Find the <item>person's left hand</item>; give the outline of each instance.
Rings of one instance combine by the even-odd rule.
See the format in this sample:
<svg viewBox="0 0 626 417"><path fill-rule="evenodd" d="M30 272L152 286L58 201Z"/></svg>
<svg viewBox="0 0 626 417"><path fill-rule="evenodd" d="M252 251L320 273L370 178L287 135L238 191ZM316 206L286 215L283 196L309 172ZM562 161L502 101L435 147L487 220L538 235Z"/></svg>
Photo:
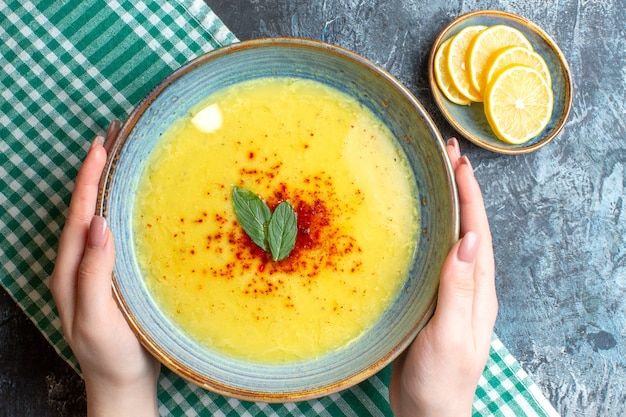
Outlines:
<svg viewBox="0 0 626 417"><path fill-rule="evenodd" d="M93 417L101 415L130 416L157 416L156 386L160 365L141 345L120 311L112 295L112 274L115 255L113 237L103 217L94 215L100 177L106 161L107 154L102 137L96 137L77 176L67 219L60 240L56 262L50 281L50 288L58 309L65 337L77 358L82 371L87 393L88 414ZM108 143L116 136L120 124L113 122L107 135Z"/></svg>

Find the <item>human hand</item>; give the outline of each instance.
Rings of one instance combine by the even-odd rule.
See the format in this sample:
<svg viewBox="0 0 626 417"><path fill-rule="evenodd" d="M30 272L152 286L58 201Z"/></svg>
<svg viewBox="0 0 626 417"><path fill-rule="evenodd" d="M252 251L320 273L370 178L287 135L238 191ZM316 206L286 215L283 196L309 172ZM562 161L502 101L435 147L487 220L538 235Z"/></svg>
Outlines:
<svg viewBox="0 0 626 417"><path fill-rule="evenodd" d="M446 259L441 272L437 306L434 315L409 348L394 362L390 387L390 401L393 412L398 417L459 417L471 415L473 398L481 375L488 359L492 333L498 310L494 278L495 270L490 229L481 193L470 163L466 156L461 156L458 142L455 138L448 140L447 151L454 169L460 202L461 238L451 249Z"/></svg>
<svg viewBox="0 0 626 417"><path fill-rule="evenodd" d="M107 151L103 145L105 141L103 137L96 137L77 176L67 219L60 240L55 268L50 279L50 289L56 303L65 337L77 358L82 370L87 393L88 416L95 417L103 415L128 416L157 416L156 385L160 365L141 345L118 308L112 293L112 274L115 255L113 237L103 217L94 215L100 177L106 161ZM109 145L119 129L119 122L114 122L109 129L106 144Z"/></svg>

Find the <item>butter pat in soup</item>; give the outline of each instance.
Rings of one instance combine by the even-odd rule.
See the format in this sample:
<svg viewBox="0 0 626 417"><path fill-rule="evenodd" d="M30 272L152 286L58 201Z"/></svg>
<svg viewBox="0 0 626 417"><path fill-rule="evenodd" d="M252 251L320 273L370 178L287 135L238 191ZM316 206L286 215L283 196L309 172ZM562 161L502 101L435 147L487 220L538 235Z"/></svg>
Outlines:
<svg viewBox="0 0 626 417"><path fill-rule="evenodd" d="M135 246L146 283L158 304L175 323L197 342L228 355L261 362L282 363L309 359L346 346L371 327L396 297L411 266L417 244L419 215L413 176L407 160L389 130L370 111L346 95L317 81L277 77L249 81L215 92L178 121L163 135L151 155L140 182L134 209ZM237 221L232 203L233 186L244 187L261 197L271 209L283 201L289 201L296 211L298 231L295 248L284 261L275 262L247 236Z"/></svg>

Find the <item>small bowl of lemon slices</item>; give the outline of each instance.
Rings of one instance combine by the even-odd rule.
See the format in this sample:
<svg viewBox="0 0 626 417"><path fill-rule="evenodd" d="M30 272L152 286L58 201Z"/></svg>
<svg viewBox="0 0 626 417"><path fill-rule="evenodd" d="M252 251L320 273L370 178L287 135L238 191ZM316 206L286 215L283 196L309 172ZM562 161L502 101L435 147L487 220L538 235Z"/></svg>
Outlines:
<svg viewBox="0 0 626 417"><path fill-rule="evenodd" d="M554 139L563 128L571 110L573 89L569 66L563 53L549 35L534 23L518 15L503 11L483 10L462 15L447 25L436 38L430 54L429 73L430 85L436 102L444 116L459 133L475 144L491 151L507 154L518 154L531 152L544 146Z"/></svg>

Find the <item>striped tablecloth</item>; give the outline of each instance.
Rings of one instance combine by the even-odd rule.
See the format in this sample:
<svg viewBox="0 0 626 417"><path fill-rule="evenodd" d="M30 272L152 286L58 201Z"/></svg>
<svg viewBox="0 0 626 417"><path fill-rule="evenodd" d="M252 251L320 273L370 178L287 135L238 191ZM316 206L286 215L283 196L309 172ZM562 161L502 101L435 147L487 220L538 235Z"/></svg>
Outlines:
<svg viewBox="0 0 626 417"><path fill-rule="evenodd" d="M124 120L138 102L168 73L194 57L238 40L201 0L145 1L0 1L0 230L0 278L3 286L63 358L77 370L77 363L60 330L60 322L47 284L77 171L93 137L104 132L112 118ZM388 395L390 367L364 382L343 392L315 400L295 403L271 404L245 402L207 392L164 368L158 383L160 414L178 416L210 415L218 416L391 416ZM557 414L516 360L494 334L490 358L476 392L473 416L553 416Z"/></svg>

